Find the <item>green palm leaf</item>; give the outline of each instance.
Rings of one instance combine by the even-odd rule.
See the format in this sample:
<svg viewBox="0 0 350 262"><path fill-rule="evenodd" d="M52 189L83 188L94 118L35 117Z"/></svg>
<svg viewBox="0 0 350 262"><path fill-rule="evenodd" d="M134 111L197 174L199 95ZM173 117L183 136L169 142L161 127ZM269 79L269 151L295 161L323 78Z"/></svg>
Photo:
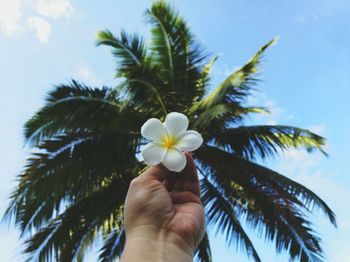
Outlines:
<svg viewBox="0 0 350 262"><path fill-rule="evenodd" d="M235 212L245 218L248 224L255 228L260 232L265 232L265 237L271 241L275 241L277 251L288 250L291 259L299 258L302 261L319 261L322 256L322 250L320 246L320 240L315 233L311 222L307 220L306 215L313 206L321 208L329 218L331 222L335 224L335 219L334 214L324 202L315 194L303 186L273 171L231 154L212 147L205 147L196 153L195 157L197 157L201 165L215 182L217 187L222 188L222 195L230 197L232 202L237 208Z"/></svg>
<svg viewBox="0 0 350 262"><path fill-rule="evenodd" d="M101 262L107 262L112 261L116 257L120 257L122 253L125 243L125 230L123 229L121 230L115 230L108 236L107 241L106 239L102 248L101 247L99 258Z"/></svg>
<svg viewBox="0 0 350 262"><path fill-rule="evenodd" d="M154 54L154 58L157 64L162 65L162 74L165 80L169 80L173 85L175 80L174 75L173 53L172 49L171 40L169 34L170 26L174 26L178 14L173 11L168 5L161 1L153 3L151 10L147 10L145 14L148 18L148 21L154 25L152 31L152 50ZM165 21L169 23L165 24ZM169 27L165 27L168 25Z"/></svg>
<svg viewBox="0 0 350 262"><path fill-rule="evenodd" d="M196 119L195 125L204 130L210 126L214 126L218 128L223 127L232 121L236 122L241 120L244 114L251 112L253 110L248 110L242 105L242 101L244 101L250 93L254 84L257 80L255 76L259 70L262 55L264 54L265 50L276 42L276 38L269 42L260 48L257 52L245 65L238 69L226 78L220 85L215 88L213 92L197 103L194 104L189 111L197 116ZM219 108L221 113L217 113Z"/></svg>
<svg viewBox="0 0 350 262"><path fill-rule="evenodd" d="M221 174L220 178L224 184L231 185L232 180L246 191L247 191L249 187L252 193L257 192L260 187L264 188L264 186L282 191L276 193L276 197L290 199L287 201L295 202L300 206L301 202L303 207L308 208L318 207L326 214L332 224L336 225L335 215L328 205L319 197L313 192L304 186L272 170L250 161L235 155L210 146L206 146L197 151L194 156L200 160L202 164L205 163L216 170L220 170ZM227 173L227 166L231 167ZM252 187L248 185L252 183ZM236 174L243 174L241 175L234 175Z"/></svg>
<svg viewBox="0 0 350 262"><path fill-rule="evenodd" d="M243 66L234 72L225 79L210 95L202 100L196 107L200 107L209 108L214 105L225 102L230 101L234 102L239 101L243 99L248 95L251 88L250 84L254 83L255 80L254 75L256 75L259 70L259 66L261 61L261 58L267 48L276 43L276 39L273 39L259 49L255 55Z"/></svg>
<svg viewBox="0 0 350 262"><path fill-rule="evenodd" d="M60 215L48 222L48 225L43 228L26 242L26 253L33 253L37 254L40 261L46 261L50 259L52 255L52 251L55 250L56 259L66 261L72 261L76 256L83 240L90 231L102 228L106 220L108 221L113 211L118 209L123 203L130 180L114 180L101 189L96 191L72 205L68 208ZM34 255L31 259L36 260Z"/></svg>
<svg viewBox="0 0 350 262"><path fill-rule="evenodd" d="M267 125L263 126L241 126L234 128L228 128L220 131L214 134L215 143L219 146L223 146L238 155L248 159L255 159L259 157L263 159L274 156L282 150L285 150L291 147L298 148L303 148L310 152L314 150L319 150L325 154L326 154L321 147L324 146L325 142L324 138L304 129L288 126L272 126Z"/></svg>
<svg viewBox="0 0 350 262"><path fill-rule="evenodd" d="M152 41L151 50L153 59L159 70L164 83L163 92L166 92L170 95L166 98L169 100L168 107L169 111L185 111L192 103L193 99L200 97L204 94L204 87L199 83L204 82L205 76L201 68L205 67L204 61L207 55L203 53L194 41L194 37L184 20L170 5L162 1L157 1L153 3L152 8L146 11L146 16L147 20L153 27L151 31Z"/></svg>
<svg viewBox="0 0 350 262"><path fill-rule="evenodd" d="M59 212L62 203L70 203L76 201L89 194L107 182L112 178L117 177L127 169L131 170L138 166L136 159L132 158L134 152L133 148L126 143L126 139L121 136L119 141L107 136L101 141L95 141L91 140L85 143L75 144L73 149L68 147L63 151L51 158L50 155L42 154L32 161L22 175L22 182L7 213L20 212L16 216L22 231L30 230L32 225L37 227L51 217L54 212ZM87 151L98 152L95 154L86 154ZM121 147L125 148L123 152L117 149ZM45 202L41 201L45 198Z"/></svg>
<svg viewBox="0 0 350 262"><path fill-rule="evenodd" d="M143 39L136 34L132 35L127 34L125 31L122 31L119 38L115 37L110 31L106 30L107 31L100 31L98 34L97 46L102 45L113 47L112 52L117 61L117 72L116 77L125 79L122 85L120 85L122 91L130 96L129 101L134 101L135 105L148 106L153 105L154 101L154 96L156 96L160 106L163 111L162 113L167 112L163 99L158 90L158 85L161 80L159 77L159 71L155 64L152 62L152 58L147 56L147 50L145 45ZM156 115L161 113L157 112Z"/></svg>
<svg viewBox="0 0 350 262"><path fill-rule="evenodd" d="M251 241L242 226L239 220L234 211L233 207L230 203L222 194L223 192L218 191L215 186L211 184L207 178L201 180L202 197L203 203L206 209L206 213L208 218L209 224L216 224L218 230L221 230L222 234L226 233L226 240L229 244L233 243L236 245L242 244L248 256L252 256L255 261L261 261L261 260Z"/></svg>
<svg viewBox="0 0 350 262"><path fill-rule="evenodd" d="M97 36L97 46L104 45L113 47L113 54L116 58L118 63L117 72L118 72L117 77L127 77L134 71L138 68L142 66L146 59L146 48L143 39L136 34L134 35L129 35L124 31L121 32L120 38L116 38L110 31L106 30L107 31L100 31Z"/></svg>
<svg viewBox="0 0 350 262"><path fill-rule="evenodd" d="M212 258L211 251L208 234L206 231L205 234L199 245L196 250L194 256L195 260L199 262L212 262Z"/></svg>
<svg viewBox="0 0 350 262"><path fill-rule="evenodd" d="M97 130L107 128L108 130L113 129L117 129L121 122L123 114L132 117L132 110L126 111L127 107L117 99L115 91L108 88L98 89L99 88L92 89L72 80L71 85L60 85L54 91L50 93L47 99L47 104L26 123L24 132L26 140L32 146L38 146L43 139L49 139L54 137L63 133L78 133L87 130L95 132ZM137 130L134 126L135 133L139 128L137 125ZM123 129L119 127L119 132ZM138 113L134 111L134 115Z"/></svg>

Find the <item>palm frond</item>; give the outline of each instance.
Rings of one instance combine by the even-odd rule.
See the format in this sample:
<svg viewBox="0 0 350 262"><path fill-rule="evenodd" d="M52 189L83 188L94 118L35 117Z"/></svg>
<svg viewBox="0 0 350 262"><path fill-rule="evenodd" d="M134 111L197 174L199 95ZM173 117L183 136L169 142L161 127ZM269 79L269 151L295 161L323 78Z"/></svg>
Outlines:
<svg viewBox="0 0 350 262"><path fill-rule="evenodd" d="M136 34L130 35L124 31L121 31L120 38L115 37L110 31L106 30L104 31L100 31L97 36L97 46L103 45L113 47L112 53L116 57L118 65L117 70L117 77L129 77L132 72L137 71L145 62L147 53L146 48L144 42L142 38Z"/></svg>
<svg viewBox="0 0 350 262"><path fill-rule="evenodd" d="M37 256L39 261L48 261L53 254L57 255L56 259L66 261L72 261L78 253L82 243L87 234L93 230L97 230L104 225L105 221L108 220L114 210L118 210L123 203L130 180L122 180L118 179L111 182L101 189L94 192L85 198L68 207L65 211L50 222L26 242L26 247L25 252L31 255L30 259L36 260Z"/></svg>
<svg viewBox="0 0 350 262"><path fill-rule="evenodd" d="M289 252L291 259L299 258L303 261L319 261L322 257L322 250L320 246L320 240L314 230L311 222L307 220L308 208L316 206L322 209L329 218L331 222L335 225L335 219L334 214L326 204L315 194L303 186L273 171L249 161L236 156L213 147L207 146L196 152L194 157L198 159L201 165L209 176L211 180L215 181L215 186L222 189L222 195L229 197L237 209L237 214L244 217L248 224L257 230L260 234L264 233L267 240L275 241L277 252L284 250Z"/></svg>
<svg viewBox="0 0 350 262"><path fill-rule="evenodd" d="M230 244L234 244L243 247L246 252L248 256L252 256L255 261L261 261L261 260L250 239L241 225L239 220L234 211L233 207L229 201L229 200L225 198L221 192L217 190L217 186L211 184L207 178L203 178L201 181L202 199L204 205L206 209L206 215L208 219L209 224L215 224L218 231L220 230L224 234L226 234L226 241Z"/></svg>
<svg viewBox="0 0 350 262"><path fill-rule="evenodd" d="M134 141L128 137L115 134L109 136L105 135L101 137L93 137L84 141L80 140L79 143L67 143L71 137L62 137L54 141L49 141L40 148L47 150L47 153L36 153L33 158L29 160L27 167L21 175L19 185L12 197L12 202L5 215L9 217L14 215L16 219L16 223L19 224L22 232L30 231L32 227L38 228L49 219L55 212L59 212L62 203L67 204L79 200L105 184L111 179L119 177L123 174L125 175L127 170L135 170L140 165L134 155L135 147L138 146L138 138ZM119 150L123 147L123 151ZM45 198L45 202L41 201Z"/></svg>
<svg viewBox="0 0 350 262"><path fill-rule="evenodd" d="M164 27L166 26L165 21L173 26L178 15L170 6L163 1L158 1L153 3L151 9L146 11L145 15L148 19L148 22L152 24L153 26L151 33L152 33L152 50L157 64L161 65L162 73L165 77L164 78L174 84L175 77L174 74L174 65L173 61L171 40L169 36L169 28Z"/></svg>
<svg viewBox="0 0 350 262"><path fill-rule="evenodd" d="M204 90L203 86L200 87L199 83L205 81L202 69L205 65L203 63L207 56L201 50L199 46L195 44L194 37L184 19L169 4L162 1L155 1L150 9L146 11L146 17L148 22L153 26L151 31L152 41L151 49L153 60L159 70L165 85L162 90L165 92L170 92L167 98L168 102L169 111L185 111L192 103L195 98L202 97Z"/></svg>
<svg viewBox="0 0 350 262"><path fill-rule="evenodd" d="M257 80L255 76L258 72L261 58L267 48L275 43L277 39L274 39L269 42L260 48L256 54L243 66L230 75L210 94L197 103L194 104L190 110L190 112L196 115L199 120L204 116L200 116L209 110L220 105L227 107L237 108L239 111L232 110L231 108L227 108L227 112L225 114L219 115L213 120L208 119L199 123L194 124L204 129L209 126L214 125L218 125L221 127L230 122L239 120L242 116L247 113L242 104L250 93L254 85Z"/></svg>
<svg viewBox="0 0 350 262"><path fill-rule="evenodd" d="M280 191L276 196L289 198L289 201L294 202L301 207L310 208L316 207L321 209L325 214L333 225L336 226L335 214L325 202L312 191L304 186L270 169L253 162L240 157L234 154L226 152L211 146L204 146L193 155L201 161L212 167L216 170L221 170L220 174L222 175L221 179L227 179L226 182L231 185L230 180L241 186L246 190L250 184L252 192L256 191L257 193L260 187L274 188ZM258 187L255 190L254 187Z"/></svg>
<svg viewBox="0 0 350 262"><path fill-rule="evenodd" d="M43 139L49 139L55 136L65 133L75 133L100 130L110 130L117 129L124 111L129 117L139 113L128 109L116 96L115 90L107 88L101 89L96 88L92 89L73 80L70 84L57 86L48 96L46 105L41 109L26 123L24 132L26 141L32 146L38 146ZM124 130L119 125L119 131ZM127 114L124 110L128 110Z"/></svg>
<svg viewBox="0 0 350 262"><path fill-rule="evenodd" d="M314 150L318 150L325 154L322 147L325 145L325 139L305 129L289 126L276 126L265 125L261 126L240 126L236 128L229 128L222 130L212 135L217 146L225 148L244 158L253 160L259 157L263 159L274 156L281 151L291 147L298 148L303 148L310 152Z"/></svg>
<svg viewBox="0 0 350 262"><path fill-rule="evenodd" d="M83 262L85 258L87 253L94 244L95 244L96 238L98 238L98 231L96 230L90 230L88 234L86 234L79 244L79 248L76 252L76 256L75 254L76 260L78 262Z"/></svg>
<svg viewBox="0 0 350 262"><path fill-rule="evenodd" d="M107 239L104 243L103 247L100 249L99 260L101 262L108 262L112 261L117 257L121 257L121 255L125 245L125 231L123 227L120 231L116 229L112 232L110 234Z"/></svg>
<svg viewBox="0 0 350 262"><path fill-rule="evenodd" d="M165 102L163 96L159 91L162 81L159 76L159 71L153 62L151 57L147 57L147 50L145 45L143 39L136 34L132 35L128 35L125 31L122 31L120 37L116 38L110 31L106 30L107 31L100 31L98 35L97 45L106 45L113 48L112 52L116 58L118 64L116 77L124 79L123 85L120 85L122 93L125 93L129 95L128 102L132 103L137 106L137 105L146 106L150 108L157 109L153 112L148 112L157 117L162 110L162 114L167 113ZM159 103L157 108L154 105L154 97L156 97Z"/></svg>
<svg viewBox="0 0 350 262"><path fill-rule="evenodd" d="M266 49L272 45L277 41L273 39L259 49L257 52L245 65L238 69L226 78L210 95L202 100L197 107L202 107L206 108L210 107L219 103L228 102L233 102L240 101L246 97L251 89L251 85L255 80L254 75L256 75L259 70L259 66L261 61L261 58Z"/></svg>
<svg viewBox="0 0 350 262"><path fill-rule="evenodd" d="M194 254L194 260L200 262L212 262L212 258L211 251L208 234L206 231L201 241Z"/></svg>
<svg viewBox="0 0 350 262"><path fill-rule="evenodd" d="M194 115L193 122L193 126L202 133L202 134L207 140L211 140L214 134L220 133L221 131L226 129L230 126L234 124L238 124L242 122L246 114L250 113L255 110L256 111L260 109L248 107L244 107L238 104L232 103L230 104L218 104L211 107L207 110L203 111L200 115ZM210 125L207 123L211 123Z"/></svg>
<svg viewBox="0 0 350 262"><path fill-rule="evenodd" d="M209 62L204 65L200 73L200 77L197 81L196 85L195 85L197 89L199 89L203 90L199 96L195 97L194 102L195 103L197 103L202 97L203 94L204 96L205 89L209 83L210 79L210 75L212 68L212 67L217 60L218 58L218 56L214 56Z"/></svg>

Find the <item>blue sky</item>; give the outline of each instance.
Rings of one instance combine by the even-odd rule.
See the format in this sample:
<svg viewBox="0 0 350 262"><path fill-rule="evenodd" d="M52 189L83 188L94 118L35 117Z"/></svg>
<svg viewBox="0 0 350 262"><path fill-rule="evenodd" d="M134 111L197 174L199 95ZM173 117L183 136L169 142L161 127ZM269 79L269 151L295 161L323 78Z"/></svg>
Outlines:
<svg viewBox="0 0 350 262"><path fill-rule="evenodd" d="M268 165L309 187L326 200L336 213L338 220L338 229L334 229L318 212L312 217L323 239L326 261L345 262L350 232L350 211L347 207L350 200L350 170L347 150L350 146L350 123L348 119L350 108L348 100L350 96L350 20L349 16L350 4L348 0L325 0L267 1L221 0L217 1L201 0L178 0L173 2L187 19L198 39L205 48L220 57L213 71L213 84L217 83L243 63L264 43L276 36L280 36L278 43L267 52L262 66L260 90L249 102L271 108L272 115L251 118L250 123L273 124L287 124L308 128L326 137L328 158L318 153L310 154L296 150L291 150ZM35 0L0 0L0 61L1 91L0 118L3 123L0 130L0 216L6 205L6 197L15 184L14 179L24 165L27 148L23 146L22 125L42 105L47 91L51 90L53 85L74 78L91 85L114 85L113 75L115 64L108 49L94 46L97 30L107 28L116 33L122 28L149 36L142 14L152 2L143 0L109 0L103 1ZM0 225L0 252L2 261L22 261L19 236L15 228ZM235 247L227 248L223 238L211 236L214 261L251 261ZM263 261L288 261L284 254L276 256L271 245L251 234ZM94 255L92 251L88 260L94 262Z"/></svg>

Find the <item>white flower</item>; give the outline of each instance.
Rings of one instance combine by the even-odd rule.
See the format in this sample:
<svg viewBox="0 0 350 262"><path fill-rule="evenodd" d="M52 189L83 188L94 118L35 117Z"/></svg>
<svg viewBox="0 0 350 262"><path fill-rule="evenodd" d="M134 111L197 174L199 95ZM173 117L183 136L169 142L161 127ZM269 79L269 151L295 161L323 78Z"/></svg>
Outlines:
<svg viewBox="0 0 350 262"><path fill-rule="evenodd" d="M141 134L143 137L152 141L143 148L141 153L146 164L151 165L156 165L161 163L169 170L179 172L183 170L186 165L186 158L183 151L193 151L199 148L203 141L202 136L197 131L191 130L186 131L189 123L188 119L184 114L173 112L167 115L164 124L159 119L153 118L146 121L141 128Z"/></svg>

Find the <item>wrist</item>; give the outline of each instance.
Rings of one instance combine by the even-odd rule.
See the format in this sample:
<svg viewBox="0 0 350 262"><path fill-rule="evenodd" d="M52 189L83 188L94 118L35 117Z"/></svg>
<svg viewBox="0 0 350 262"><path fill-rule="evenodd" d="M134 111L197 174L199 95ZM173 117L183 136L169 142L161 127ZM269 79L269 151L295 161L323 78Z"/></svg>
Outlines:
<svg viewBox="0 0 350 262"><path fill-rule="evenodd" d="M126 242L121 261L123 262L144 261L160 262L167 261L167 262L178 261L189 262L193 261L194 248L187 243L179 236L174 233L163 230L156 232L151 229L153 228L142 228L142 230L133 230L126 233Z"/></svg>

